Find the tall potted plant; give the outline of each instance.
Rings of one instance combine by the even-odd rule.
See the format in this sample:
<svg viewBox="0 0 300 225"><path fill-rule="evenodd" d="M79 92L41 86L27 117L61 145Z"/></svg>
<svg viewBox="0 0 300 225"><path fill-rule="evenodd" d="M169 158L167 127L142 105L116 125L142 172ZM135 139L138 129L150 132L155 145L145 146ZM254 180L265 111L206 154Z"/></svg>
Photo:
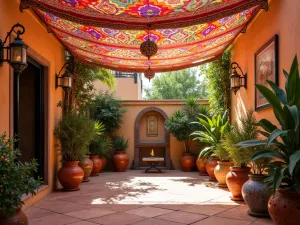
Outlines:
<svg viewBox="0 0 300 225"><path fill-rule="evenodd" d="M264 140L250 140L238 144L243 147L263 146L267 147L267 150L256 153L252 156L252 160L268 158L273 157L268 166L268 173L269 177L264 180L272 187L273 193L269 201L268 210L272 219L277 225L298 224L300 220L299 208L300 196L300 129L300 120L300 81L297 56L295 57L289 73L284 70L283 72L286 78L285 90L281 89L273 81L268 81L270 88L258 84L256 87L272 106L275 117L279 123L278 127L265 119L260 120L259 125L263 130L261 133L267 138Z"/></svg>
<svg viewBox="0 0 300 225"><path fill-rule="evenodd" d="M21 209L21 208L24 203L22 200L22 194L30 194L35 195L37 190L40 186L41 182L33 178L32 174L37 168L38 164L34 158L31 162L23 163L18 160L18 158L20 155L20 151L13 148L15 140L11 139L7 139L5 132L0 137L0 205L0 224L11 225L15 225L19 224L26 225L28 224L28 220L26 216Z"/></svg>
<svg viewBox="0 0 300 225"><path fill-rule="evenodd" d="M181 167L184 172L191 172L195 163L195 158L190 152L190 147L192 139L190 135L193 131L190 118L183 112L179 111L175 111L172 116L167 119L165 123L165 127L167 131L171 133L176 137L177 141L182 142L184 147L184 152L182 157L181 158Z"/></svg>
<svg viewBox="0 0 300 225"><path fill-rule="evenodd" d="M116 152L114 156L113 157L113 161L117 172L125 172L128 166L129 159L126 153L126 151L128 148L128 140L127 140L122 136L115 136L113 139L113 146Z"/></svg>
<svg viewBox="0 0 300 225"><path fill-rule="evenodd" d="M88 151L88 146L94 137L97 133L97 130L93 121L83 115L79 115L71 111L66 113L59 122L54 131L54 133L59 140L60 140L62 160L63 162L62 166L59 170L57 175L60 182L64 189L68 191L79 190L79 184L83 181L84 175L82 168L78 166L80 160L82 160Z"/></svg>
<svg viewBox="0 0 300 225"><path fill-rule="evenodd" d="M233 125L233 128L231 132L226 133L224 140L222 142L223 147L225 148L234 163L234 167L231 167L230 171L227 175L226 180L227 185L229 189L232 194L231 198L232 200L241 201L243 200L242 191L242 187L247 180L249 179L248 174L250 174L251 169L251 165L250 163L252 155L260 149L252 147L241 149L242 148L236 144L239 142L245 140L254 139L258 138L258 131L255 118L253 114L253 110L249 110L240 120L240 123L235 122Z"/></svg>
<svg viewBox="0 0 300 225"><path fill-rule="evenodd" d="M204 160L205 159L209 159L207 164L206 169L211 179L212 180L216 180L215 171L214 173L215 168L218 164L218 160L220 166L217 171L219 176L218 175L220 185L225 185L224 180L222 174L224 174L222 171L226 170L226 167L229 167L228 163L230 163L227 154L221 149L219 145L226 131L230 128L227 114L227 110L222 116L220 115L214 116L210 119L208 116L202 115L198 118L199 122L196 123L200 124L204 129L204 130L195 131L190 135L194 136L194 140L198 141L207 145L200 153L200 157ZM218 151L216 150L218 146ZM218 155L215 153L219 153ZM218 170L222 168L222 170Z"/></svg>

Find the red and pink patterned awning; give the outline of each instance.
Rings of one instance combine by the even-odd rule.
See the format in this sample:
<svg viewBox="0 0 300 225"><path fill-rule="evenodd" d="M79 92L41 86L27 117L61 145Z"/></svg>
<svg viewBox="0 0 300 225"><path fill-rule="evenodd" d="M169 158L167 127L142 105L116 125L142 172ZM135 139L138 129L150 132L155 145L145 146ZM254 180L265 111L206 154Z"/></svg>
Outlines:
<svg viewBox="0 0 300 225"><path fill-rule="evenodd" d="M85 62L120 71L127 71L144 72L150 66L155 72L161 72L181 69L198 65L215 59L220 56L237 35L244 30L249 22L261 8L267 9L267 0L21 0L20 9L32 7L45 22L50 30L57 36L73 55ZM148 39L148 35L158 46L158 53L149 60L139 52L140 44ZM147 29L148 25L152 25L149 32Z"/></svg>

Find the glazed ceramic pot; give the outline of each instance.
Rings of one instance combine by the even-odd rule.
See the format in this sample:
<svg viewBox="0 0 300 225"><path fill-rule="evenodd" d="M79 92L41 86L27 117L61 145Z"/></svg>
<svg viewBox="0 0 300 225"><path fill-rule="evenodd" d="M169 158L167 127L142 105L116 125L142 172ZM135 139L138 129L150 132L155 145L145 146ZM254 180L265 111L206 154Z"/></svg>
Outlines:
<svg viewBox="0 0 300 225"><path fill-rule="evenodd" d="M101 162L102 162L101 167L99 172L103 172L103 170L104 170L107 163L107 159L103 156L98 157L100 158Z"/></svg>
<svg viewBox="0 0 300 225"><path fill-rule="evenodd" d="M218 159L216 158L213 158L209 159L206 165L206 169L211 181L216 181L216 176L215 178L214 170L217 165Z"/></svg>
<svg viewBox="0 0 300 225"><path fill-rule="evenodd" d="M245 182L247 182L249 178L248 176L250 173L251 168L249 167L243 168L235 166L231 167L230 168L230 172L227 174L226 179L226 183L232 195L230 198L235 201L243 201L242 190L242 186L243 186Z"/></svg>
<svg viewBox="0 0 300 225"><path fill-rule="evenodd" d="M208 174L206 170L207 159L203 159L202 156L200 157L196 160L196 164L198 169L201 176L208 176Z"/></svg>
<svg viewBox="0 0 300 225"><path fill-rule="evenodd" d="M229 171L230 171L230 167L234 165L233 164L232 162L225 162L219 161L218 160L217 165L214 169L214 174L219 184L218 185L218 186L223 187L227 187L226 180L226 176Z"/></svg>
<svg viewBox="0 0 300 225"><path fill-rule="evenodd" d="M195 157L190 153L183 153L183 156L181 158L181 165L182 171L186 172L190 172L192 171L195 164Z"/></svg>
<svg viewBox="0 0 300 225"><path fill-rule="evenodd" d="M129 159L126 153L127 152L121 151L120 152L116 152L116 153L113 157L113 161L115 166L115 170L118 172L122 172L126 171L126 170L128 166Z"/></svg>
<svg viewBox="0 0 300 225"><path fill-rule="evenodd" d="M90 158L93 163L93 168L90 176L98 176L102 166L102 162L98 155L92 155L94 156L90 156Z"/></svg>
<svg viewBox="0 0 300 225"><path fill-rule="evenodd" d="M84 176L84 172L81 167L78 166L79 162L80 161L72 161L70 162L63 162L63 164L61 168L59 170L57 175L60 182L63 187L63 190L68 191L72 191L79 190L79 186L80 184L83 180Z"/></svg>
<svg viewBox="0 0 300 225"><path fill-rule="evenodd" d="M300 194L293 190L283 189L278 189L274 196L273 194L268 203L268 210L270 215L272 219L276 225L296 225L300 224Z"/></svg>
<svg viewBox="0 0 300 225"><path fill-rule="evenodd" d="M249 176L249 180L243 185L242 190L242 195L244 200L248 206L249 208L248 214L255 217L269 217L268 208L268 202L271 195L271 191L263 180L267 177L263 175L254 175L250 174Z"/></svg>
<svg viewBox="0 0 300 225"><path fill-rule="evenodd" d="M84 173L84 177L83 182L87 182L90 180L88 179L92 171L93 167L93 163L89 158L89 156L86 156L79 164L79 166L83 169Z"/></svg>
<svg viewBox="0 0 300 225"><path fill-rule="evenodd" d="M16 210L16 214L12 216L8 217L1 217L0 215L0 225L28 225L28 219L24 212L20 209L23 207L18 207Z"/></svg>

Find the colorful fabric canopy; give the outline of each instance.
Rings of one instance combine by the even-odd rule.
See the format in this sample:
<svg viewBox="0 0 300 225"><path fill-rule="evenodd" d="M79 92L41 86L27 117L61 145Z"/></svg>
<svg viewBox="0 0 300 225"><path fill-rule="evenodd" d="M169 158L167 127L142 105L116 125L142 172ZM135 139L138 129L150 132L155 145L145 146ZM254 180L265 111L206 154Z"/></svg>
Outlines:
<svg viewBox="0 0 300 225"><path fill-rule="evenodd" d="M267 0L147 0L21 0L21 9L32 6L45 22L50 30L57 36L73 55L88 63L120 71L144 72L150 66L155 72L161 72L181 69L198 65L217 58L246 26L254 16L262 7L266 7ZM158 45L158 51L156 55L149 60L139 52L140 44L149 38ZM147 24L151 24L151 29L147 31Z"/></svg>

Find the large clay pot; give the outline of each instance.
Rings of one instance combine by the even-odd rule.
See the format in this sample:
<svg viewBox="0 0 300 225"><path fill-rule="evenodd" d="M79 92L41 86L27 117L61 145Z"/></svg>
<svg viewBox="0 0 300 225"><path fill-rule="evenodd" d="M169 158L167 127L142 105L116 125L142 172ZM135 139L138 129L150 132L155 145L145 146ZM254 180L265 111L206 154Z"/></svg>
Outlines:
<svg viewBox="0 0 300 225"><path fill-rule="evenodd" d="M20 209L22 208L21 206L16 209L16 214L12 216L8 217L4 217L0 216L0 225L28 225L28 219L24 212Z"/></svg>
<svg viewBox="0 0 300 225"><path fill-rule="evenodd" d="M230 198L235 201L243 201L242 190L242 186L243 186L245 182L247 182L249 178L248 176L250 172L251 168L249 167L243 168L235 166L231 167L230 168L230 172L227 174L226 179L226 183L232 195Z"/></svg>
<svg viewBox="0 0 300 225"><path fill-rule="evenodd" d="M259 217L269 217L268 208L268 202L271 195L271 191L263 180L267 177L263 175L254 175L250 174L249 176L249 180L243 185L242 190L242 195L244 200L248 206L249 208L248 214L252 216Z"/></svg>
<svg viewBox="0 0 300 225"><path fill-rule="evenodd" d="M99 157L102 163L101 167L99 172L103 172L103 170L104 170L107 163L107 159L103 156L101 156Z"/></svg>
<svg viewBox="0 0 300 225"><path fill-rule="evenodd" d="M93 168L90 176L98 176L102 166L102 162L98 155L92 155L94 156L90 156L90 158L93 163Z"/></svg>
<svg viewBox="0 0 300 225"><path fill-rule="evenodd" d="M216 181L216 178L214 173L214 169L217 165L218 159L216 158L213 158L209 159L206 165L206 169L211 181Z"/></svg>
<svg viewBox="0 0 300 225"><path fill-rule="evenodd" d="M117 172L122 172L126 171L126 170L128 166L129 159L126 153L127 152L121 151L123 152L119 151L121 152L116 152L116 153L113 157L113 163L114 161L115 168Z"/></svg>
<svg viewBox="0 0 300 225"><path fill-rule="evenodd" d="M232 162L225 162L220 161L216 162L218 163L216 167L214 169L214 174L219 184L217 185L220 187L227 187L226 180L226 176L229 171L230 171L230 167L234 165L233 164Z"/></svg>
<svg viewBox="0 0 300 225"><path fill-rule="evenodd" d="M91 173L93 168L93 164L92 160L89 159L89 156L86 156L79 164L79 166L83 169L84 173L84 177L83 182L87 182L89 181L89 177Z"/></svg>
<svg viewBox="0 0 300 225"><path fill-rule="evenodd" d="M207 159L203 159L202 155L201 157L200 157L196 160L196 164L198 169L201 176L208 176L208 174L206 170Z"/></svg>
<svg viewBox="0 0 300 225"><path fill-rule="evenodd" d="M80 184L83 180L84 176L84 172L81 167L78 166L79 162L80 161L72 161L70 162L63 162L63 164L62 166L59 170L57 174L60 182L63 187L63 190L68 191L74 191L79 190L79 186Z"/></svg>
<svg viewBox="0 0 300 225"><path fill-rule="evenodd" d="M181 167L184 172L190 172L192 171L195 164L195 157L190 153L183 153L183 156L181 158Z"/></svg>
<svg viewBox="0 0 300 225"><path fill-rule="evenodd" d="M276 225L299 225L300 223L300 194L295 191L291 190L283 189L278 189L275 195L272 195L268 203L268 210L270 215L272 219Z"/></svg>

